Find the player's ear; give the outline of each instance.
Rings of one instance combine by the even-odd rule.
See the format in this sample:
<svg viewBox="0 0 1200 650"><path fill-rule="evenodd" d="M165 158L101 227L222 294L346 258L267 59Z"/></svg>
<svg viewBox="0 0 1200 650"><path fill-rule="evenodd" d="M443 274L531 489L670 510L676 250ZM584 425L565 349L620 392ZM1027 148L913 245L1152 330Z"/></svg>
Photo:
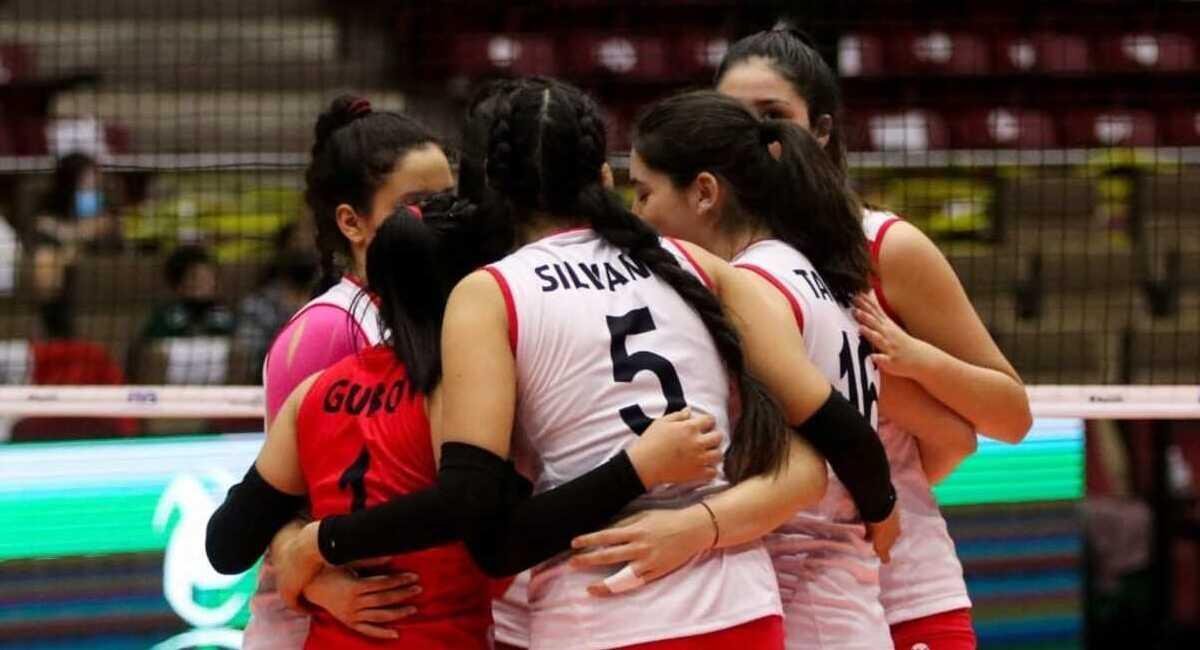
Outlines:
<svg viewBox="0 0 1200 650"><path fill-rule="evenodd" d="M698 174L692 185L692 193L694 197L694 208L698 216L706 220L716 220L718 213L718 208L721 198L721 187L719 181L712 173L705 171Z"/></svg>
<svg viewBox="0 0 1200 650"><path fill-rule="evenodd" d="M335 220L341 232L351 244L365 246L369 240L370 234L368 218L358 214L354 208L347 204L339 204L335 210Z"/></svg>
<svg viewBox="0 0 1200 650"><path fill-rule="evenodd" d="M603 187L607 190L612 190L615 188L615 184L613 170L607 161L602 165L601 172L601 182Z"/></svg>
<svg viewBox="0 0 1200 650"><path fill-rule="evenodd" d="M829 114L822 114L812 123L812 133L816 138L821 146L825 147L828 143L831 137L833 129L833 117Z"/></svg>

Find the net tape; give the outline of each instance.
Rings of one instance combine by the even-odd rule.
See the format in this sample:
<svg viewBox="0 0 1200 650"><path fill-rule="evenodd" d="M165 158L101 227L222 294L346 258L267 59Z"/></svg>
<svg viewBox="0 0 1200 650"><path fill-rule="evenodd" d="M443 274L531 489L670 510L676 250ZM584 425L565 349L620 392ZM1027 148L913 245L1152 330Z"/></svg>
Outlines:
<svg viewBox="0 0 1200 650"><path fill-rule="evenodd" d="M30 417L39 416L74 417L215 418L258 418L264 415L265 401L262 388L253 386L202 387L164 386L24 386L0 386L0 417ZM1066 385L1027 386L1034 417L1071 417L1091 419L1200 419L1200 386Z"/></svg>

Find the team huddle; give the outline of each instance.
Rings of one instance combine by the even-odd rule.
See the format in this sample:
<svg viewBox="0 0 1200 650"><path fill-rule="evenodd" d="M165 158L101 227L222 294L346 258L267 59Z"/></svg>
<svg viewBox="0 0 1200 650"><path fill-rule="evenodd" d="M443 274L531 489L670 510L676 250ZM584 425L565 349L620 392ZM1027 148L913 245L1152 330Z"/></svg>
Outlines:
<svg viewBox="0 0 1200 650"><path fill-rule="evenodd" d="M801 33L778 27L732 44L718 70L715 90L678 94L647 107L635 125L630 165L632 210L613 192L604 125L594 100L568 84L547 77L506 80L483 88L467 110L457 180L438 137L409 116L373 109L366 99L343 96L319 117L306 183L325 275L322 291L281 330L265 362L268 436L256 461L209 522L206 547L214 568L231 574L248 570L265 554L244 648L754 648L956 650L976 647L962 567L930 489L975 450L976 433L1018 443L1032 423L1022 384L983 326L944 257L924 235L889 212L863 205L849 184L838 118L842 107L835 74Z"/></svg>

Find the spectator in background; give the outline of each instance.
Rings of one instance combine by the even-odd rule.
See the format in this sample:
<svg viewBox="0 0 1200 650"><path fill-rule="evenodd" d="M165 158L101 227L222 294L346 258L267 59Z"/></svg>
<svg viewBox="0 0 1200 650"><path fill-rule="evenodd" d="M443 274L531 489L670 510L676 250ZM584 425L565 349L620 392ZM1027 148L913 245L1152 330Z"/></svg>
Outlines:
<svg viewBox="0 0 1200 650"><path fill-rule="evenodd" d="M174 297L172 301L156 309L151 315L142 333L144 339L198 336L228 336L234 333L234 319L230 310L218 301L217 265L208 250L201 245L184 245L175 249L165 261L165 279Z"/></svg>
<svg viewBox="0 0 1200 650"><path fill-rule="evenodd" d="M51 338L67 338L73 335L73 319L71 295L75 263L82 249L114 249L120 247L120 230L116 217L106 209L102 188L100 167L94 159L82 153L73 153L63 157L57 165L51 187L41 202L35 221L31 240L34 265L33 285L40 304L45 334Z"/></svg>
<svg viewBox="0 0 1200 650"><path fill-rule="evenodd" d="M217 268L214 259L205 247L198 245L184 245L175 249L167 258L165 264L165 279L173 297L170 302L156 308L150 315L131 351L129 375L139 381L143 381L147 355L155 342L167 339L198 337L229 337L234 333L235 322L232 312L219 301Z"/></svg>
<svg viewBox="0 0 1200 650"><path fill-rule="evenodd" d="M276 256L265 269L256 289L242 300L238 308L235 338L246 353L249 371L254 376L244 378L253 383L259 383L264 360L275 335L310 298L318 273L319 259L306 240L301 241L300 236L302 229L293 224L280 232L275 243Z"/></svg>

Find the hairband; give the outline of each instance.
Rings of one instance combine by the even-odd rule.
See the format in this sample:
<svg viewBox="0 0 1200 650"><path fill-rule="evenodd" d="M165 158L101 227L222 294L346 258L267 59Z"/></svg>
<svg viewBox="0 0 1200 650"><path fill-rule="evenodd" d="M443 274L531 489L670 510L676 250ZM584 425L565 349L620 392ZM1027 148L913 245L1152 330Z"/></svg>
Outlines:
<svg viewBox="0 0 1200 650"><path fill-rule="evenodd" d="M361 117L371 113L372 109L370 101L365 98L358 98L352 102L348 108L348 113L354 118Z"/></svg>

